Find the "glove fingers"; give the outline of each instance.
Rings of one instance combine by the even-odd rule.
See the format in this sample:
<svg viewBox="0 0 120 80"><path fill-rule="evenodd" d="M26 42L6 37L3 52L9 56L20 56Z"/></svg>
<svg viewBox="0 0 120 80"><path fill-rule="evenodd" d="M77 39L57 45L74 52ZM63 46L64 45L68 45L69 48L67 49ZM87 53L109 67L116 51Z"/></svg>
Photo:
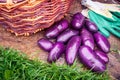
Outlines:
<svg viewBox="0 0 120 80"><path fill-rule="evenodd" d="M112 14L119 18L120 18L120 13L118 12L111 12Z"/></svg>
<svg viewBox="0 0 120 80"><path fill-rule="evenodd" d="M98 14L91 10L89 10L88 13L88 15L91 21L95 22L96 24L101 25L102 28L103 25L107 26L112 25L108 22L112 22L113 23L114 22L114 25L117 21L118 23L118 19L114 21L113 20L114 19L107 18L104 16L102 16ZM119 23L120 25L120 22Z"/></svg>
<svg viewBox="0 0 120 80"><path fill-rule="evenodd" d="M104 29L103 25L103 21L105 25L105 22L103 18L94 12L90 10L89 10L88 14L91 21L94 21L92 22L96 23L97 26L99 30L105 37L109 37L110 35L110 33L105 29Z"/></svg>
<svg viewBox="0 0 120 80"><path fill-rule="evenodd" d="M120 33L120 27L116 26L115 28L114 26L114 29L119 31Z"/></svg>
<svg viewBox="0 0 120 80"><path fill-rule="evenodd" d="M108 28L109 33L110 32L117 37L120 38L120 31L118 31L113 28Z"/></svg>
<svg viewBox="0 0 120 80"><path fill-rule="evenodd" d="M106 29L102 28L98 28L101 33L106 37L108 38L110 35L110 34Z"/></svg>
<svg viewBox="0 0 120 80"><path fill-rule="evenodd" d="M113 24L115 25L115 28L116 26L120 26L120 22L117 22ZM113 27L114 27L114 26Z"/></svg>
<svg viewBox="0 0 120 80"><path fill-rule="evenodd" d="M100 22L99 21L97 14L91 10L88 11L88 15L90 19L90 20L96 23Z"/></svg>

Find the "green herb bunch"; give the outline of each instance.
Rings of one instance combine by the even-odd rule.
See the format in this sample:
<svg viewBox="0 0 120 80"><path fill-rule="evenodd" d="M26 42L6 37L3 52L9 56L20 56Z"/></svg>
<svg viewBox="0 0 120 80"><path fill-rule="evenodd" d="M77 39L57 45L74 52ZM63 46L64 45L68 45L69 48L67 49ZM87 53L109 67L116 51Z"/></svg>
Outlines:
<svg viewBox="0 0 120 80"><path fill-rule="evenodd" d="M50 64L36 60L31 60L26 57L26 55L22 54L20 54L20 52L13 49L0 47L0 80L110 80L109 76L108 76L107 72L105 72L101 74L97 74L93 72L92 72L89 70L83 70L81 67L83 66L75 66L77 65L76 63L71 66L69 66L65 64L61 65L57 65L54 63Z"/></svg>

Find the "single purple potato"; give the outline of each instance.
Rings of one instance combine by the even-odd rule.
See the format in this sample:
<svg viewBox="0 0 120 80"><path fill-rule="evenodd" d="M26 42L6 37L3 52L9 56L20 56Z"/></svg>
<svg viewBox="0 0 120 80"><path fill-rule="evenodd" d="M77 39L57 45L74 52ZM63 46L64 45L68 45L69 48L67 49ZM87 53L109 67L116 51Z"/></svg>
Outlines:
<svg viewBox="0 0 120 80"><path fill-rule="evenodd" d="M96 55L106 63L110 62L109 61L109 59L107 55L107 54L102 51L98 50L95 50Z"/></svg>
<svg viewBox="0 0 120 80"><path fill-rule="evenodd" d="M67 64L72 65L75 59L77 54L78 54L78 50L81 44L81 37L79 36L73 36L69 41L66 47L65 59L66 59Z"/></svg>
<svg viewBox="0 0 120 80"><path fill-rule="evenodd" d="M42 38L40 39L39 39L37 43L39 47L43 49L44 50L49 52L53 47L53 43L47 39L43 38Z"/></svg>
<svg viewBox="0 0 120 80"><path fill-rule="evenodd" d="M56 42L53 47L48 56L48 62L51 62L49 63L53 62L57 61L56 60L60 58L60 57L63 53L65 49L65 48L64 44L60 42Z"/></svg>
<svg viewBox="0 0 120 80"><path fill-rule="evenodd" d="M57 38L57 42L61 42L66 43L71 37L79 34L79 31L71 29L67 29L69 30L66 30L60 34Z"/></svg>
<svg viewBox="0 0 120 80"><path fill-rule="evenodd" d="M104 72L106 70L106 66L104 62L98 57L97 56L96 54L90 47L86 46L82 46L81 48L80 46L79 53L79 57L80 61L88 68L93 70L91 71L100 72Z"/></svg>
<svg viewBox="0 0 120 80"><path fill-rule="evenodd" d="M84 27L80 33L80 35L82 39L82 44L88 46L93 50L95 46L93 35L86 29Z"/></svg>
<svg viewBox="0 0 120 80"><path fill-rule="evenodd" d="M49 38L56 38L60 33L68 28L68 21L64 19L60 21L55 24L46 31L46 37Z"/></svg>
<svg viewBox="0 0 120 80"><path fill-rule="evenodd" d="M72 19L71 24L74 29L81 29L85 22L85 15L84 17L81 13L78 13L74 14Z"/></svg>
<svg viewBox="0 0 120 80"><path fill-rule="evenodd" d="M96 24L87 19L86 21L85 19L85 26L90 32L94 32L93 33L98 31L98 28Z"/></svg>
<svg viewBox="0 0 120 80"><path fill-rule="evenodd" d="M104 36L99 32L95 33L94 34L94 38L98 47L104 52L107 53L110 51L110 44L107 38Z"/></svg>

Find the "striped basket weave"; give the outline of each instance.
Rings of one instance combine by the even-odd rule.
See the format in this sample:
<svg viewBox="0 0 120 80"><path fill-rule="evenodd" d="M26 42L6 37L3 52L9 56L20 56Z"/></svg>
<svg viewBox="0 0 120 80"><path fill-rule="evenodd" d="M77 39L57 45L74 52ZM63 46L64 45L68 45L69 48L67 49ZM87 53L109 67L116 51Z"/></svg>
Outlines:
<svg viewBox="0 0 120 80"><path fill-rule="evenodd" d="M7 30L13 33L15 33L16 36L21 35L23 35L27 36L31 34L35 33L42 30L42 29L50 27L53 23L61 19L65 14L69 8L71 0L0 0L0 25L1 23L3 27Z"/></svg>

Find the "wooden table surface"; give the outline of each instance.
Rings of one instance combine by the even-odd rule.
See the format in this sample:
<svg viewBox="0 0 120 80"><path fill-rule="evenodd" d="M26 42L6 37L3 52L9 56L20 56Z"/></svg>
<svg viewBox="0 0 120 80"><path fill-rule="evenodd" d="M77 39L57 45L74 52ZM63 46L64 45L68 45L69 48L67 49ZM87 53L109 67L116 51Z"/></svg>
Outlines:
<svg viewBox="0 0 120 80"><path fill-rule="evenodd" d="M13 34L10 34L12 33L6 31L1 25L0 27L0 46L10 47L21 51L25 53L31 58L38 58L38 59L46 62L48 54L48 53L44 51L37 46L37 40L43 37L44 37L44 35L45 31L42 31L32 35L28 37L21 36L17 37ZM111 49L112 51L108 54L110 62L108 64L108 71L113 80L120 80L120 39L117 38L111 35L108 39L109 40L111 45ZM72 3L75 4L71 6L67 16L65 17L69 20L70 20L70 16L75 13L78 12L80 12L82 10L79 0L77 2L77 0ZM57 62L63 63L65 62L64 58L60 58Z"/></svg>

